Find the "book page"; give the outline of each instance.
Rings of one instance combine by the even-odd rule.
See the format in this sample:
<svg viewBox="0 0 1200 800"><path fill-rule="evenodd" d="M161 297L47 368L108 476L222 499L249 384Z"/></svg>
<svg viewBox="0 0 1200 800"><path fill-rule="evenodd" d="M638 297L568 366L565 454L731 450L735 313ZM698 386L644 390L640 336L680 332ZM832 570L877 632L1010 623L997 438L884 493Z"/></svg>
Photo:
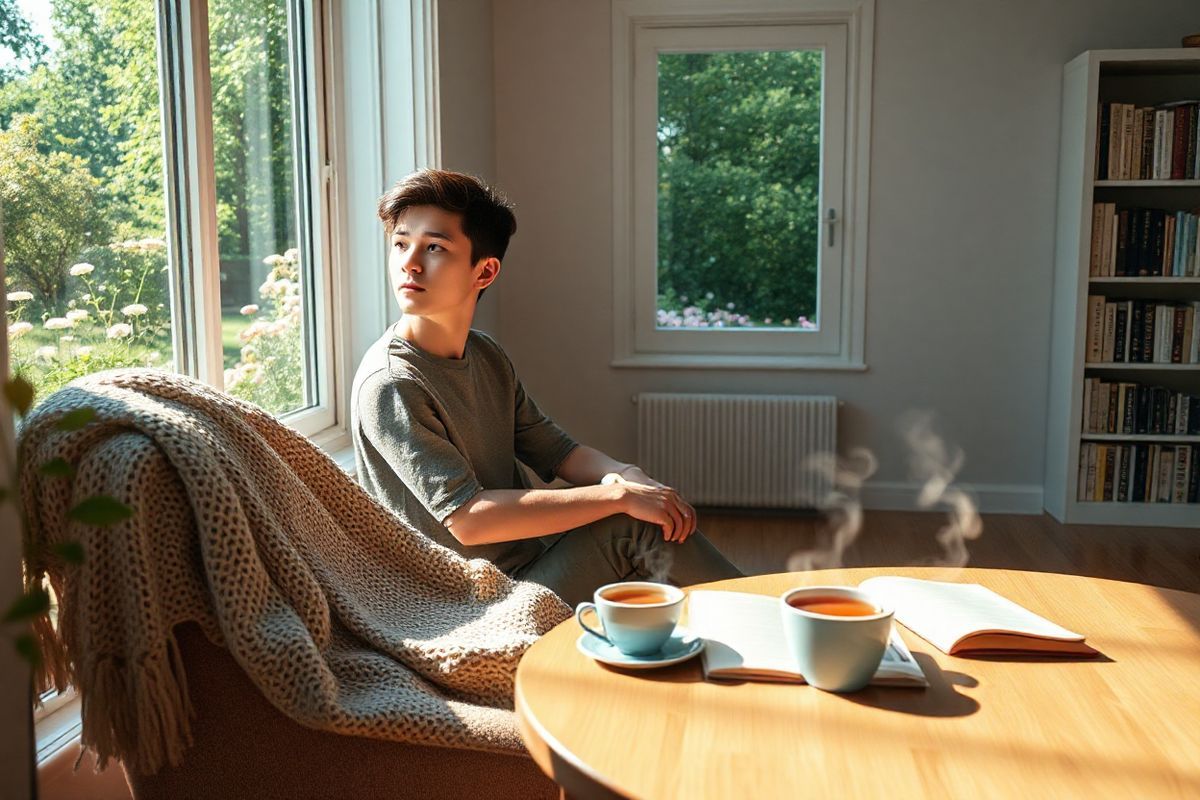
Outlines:
<svg viewBox="0 0 1200 800"><path fill-rule="evenodd" d="M784 634L778 597L745 593L698 590L689 594L688 628L707 641L701 656L706 678L747 679L805 682L790 651ZM929 686L924 673L903 640L893 628L882 662L871 683L876 685Z"/></svg>
<svg viewBox="0 0 1200 800"><path fill-rule="evenodd" d="M859 588L878 597L879 601L894 608L897 620L945 653L951 653L957 644L974 633L1008 633L1048 640L1079 642L1085 639L1082 635L1068 630L1046 619L978 584L959 584L898 577L878 577L863 581Z"/></svg>

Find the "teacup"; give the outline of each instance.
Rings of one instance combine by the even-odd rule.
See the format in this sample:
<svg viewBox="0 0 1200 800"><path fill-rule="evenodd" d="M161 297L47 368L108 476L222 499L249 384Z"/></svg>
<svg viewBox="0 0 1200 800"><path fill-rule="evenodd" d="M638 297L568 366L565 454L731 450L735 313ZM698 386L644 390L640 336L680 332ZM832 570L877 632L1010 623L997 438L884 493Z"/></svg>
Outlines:
<svg viewBox="0 0 1200 800"><path fill-rule="evenodd" d="M581 602L576 609L576 619L584 630L612 645L625 655L644 656L658 652L670 638L680 617L684 595L680 588L652 582L629 581L604 585L594 592L594 602ZM603 633L584 622L583 615L589 610L595 611L603 627Z"/></svg>
<svg viewBox="0 0 1200 800"><path fill-rule="evenodd" d="M827 691L848 692L859 690L868 684L881 663L891 631L893 611L882 606L867 593L853 587L816 586L791 589L779 599L785 637L801 673L810 685Z"/></svg>

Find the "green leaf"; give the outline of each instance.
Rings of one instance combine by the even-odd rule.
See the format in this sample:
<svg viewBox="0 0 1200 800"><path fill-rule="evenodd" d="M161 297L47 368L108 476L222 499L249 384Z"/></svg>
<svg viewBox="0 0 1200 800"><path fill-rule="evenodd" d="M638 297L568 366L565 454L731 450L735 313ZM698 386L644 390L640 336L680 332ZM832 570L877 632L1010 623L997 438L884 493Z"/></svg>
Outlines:
<svg viewBox="0 0 1200 800"><path fill-rule="evenodd" d="M88 407L71 410L58 421L57 426L60 430L67 431L72 431L77 430L83 427L94 419L96 415L95 409Z"/></svg>
<svg viewBox="0 0 1200 800"><path fill-rule="evenodd" d="M20 657L33 667L37 667L41 662L41 651L38 642L32 634L26 633L18 636L15 640L15 647Z"/></svg>
<svg viewBox="0 0 1200 800"><path fill-rule="evenodd" d="M83 563L85 559L85 554L84 549L81 543L76 540L54 544L51 549L56 554L66 563L74 565L79 565Z"/></svg>
<svg viewBox="0 0 1200 800"><path fill-rule="evenodd" d="M130 517L133 513L130 508L110 497L101 495L88 498L82 501L68 512L68 516L73 519L84 523L102 527L110 525Z"/></svg>
<svg viewBox="0 0 1200 800"><path fill-rule="evenodd" d="M4 396L20 415L24 416L32 405L35 392L33 387L26 379L19 375L10 380L6 381L3 388Z"/></svg>
<svg viewBox="0 0 1200 800"><path fill-rule="evenodd" d="M74 474L74 470L66 460L61 458L55 458L41 465L38 470L41 474L53 477L70 477Z"/></svg>
<svg viewBox="0 0 1200 800"><path fill-rule="evenodd" d="M30 619L49 610L50 606L50 597L47 591L38 585L29 589L10 605L3 618L3 622L16 622Z"/></svg>

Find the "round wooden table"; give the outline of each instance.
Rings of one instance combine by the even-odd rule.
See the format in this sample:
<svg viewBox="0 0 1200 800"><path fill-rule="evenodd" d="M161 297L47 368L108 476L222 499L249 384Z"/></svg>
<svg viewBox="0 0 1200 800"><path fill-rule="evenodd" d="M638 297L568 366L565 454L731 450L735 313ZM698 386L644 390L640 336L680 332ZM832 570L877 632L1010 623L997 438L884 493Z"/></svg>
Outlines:
<svg viewBox="0 0 1200 800"><path fill-rule="evenodd" d="M704 682L699 659L657 670L625 671L597 664L575 650L580 629L573 619L560 624L529 649L518 667L515 703L524 739L538 765L572 797L701 798L835 797L1200 797L1200 595L1130 583L1074 576L984 569L885 568L832 570L758 576L693 587L776 595L793 586L822 584L853 585L882 574L981 584L1068 628L1084 633L1102 658L1068 661L950 657L897 624L932 685L927 690L872 687L850 695L829 694L804 685Z"/></svg>

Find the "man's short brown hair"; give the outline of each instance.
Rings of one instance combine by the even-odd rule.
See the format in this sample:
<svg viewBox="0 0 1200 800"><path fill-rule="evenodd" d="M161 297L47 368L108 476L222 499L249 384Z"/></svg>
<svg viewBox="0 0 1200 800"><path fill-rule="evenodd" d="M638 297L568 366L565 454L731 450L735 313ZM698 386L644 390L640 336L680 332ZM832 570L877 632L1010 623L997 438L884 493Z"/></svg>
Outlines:
<svg viewBox="0 0 1200 800"><path fill-rule="evenodd" d="M511 203L501 194L472 176L447 170L422 169L403 178L379 199L378 214L389 236L394 232L402 215L409 207L427 205L460 214L463 232L471 242L471 263L475 264L483 258L492 257L503 260L510 238L516 231L516 222Z"/></svg>

